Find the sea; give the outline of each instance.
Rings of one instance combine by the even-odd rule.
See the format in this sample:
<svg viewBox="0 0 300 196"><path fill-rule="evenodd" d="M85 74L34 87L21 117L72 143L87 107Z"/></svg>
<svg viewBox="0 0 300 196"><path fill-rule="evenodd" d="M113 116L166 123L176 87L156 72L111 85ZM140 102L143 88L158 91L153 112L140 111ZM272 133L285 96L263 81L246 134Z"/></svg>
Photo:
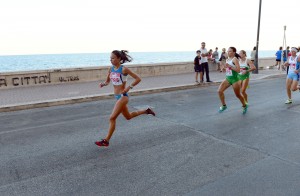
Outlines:
<svg viewBox="0 0 300 196"><path fill-rule="evenodd" d="M110 53L78 53L74 54L50 54L28 55L12 55L0 56L0 73L7 72L29 71L42 70L54 69L77 68L105 66L110 65ZM150 64L161 63L184 62L188 62L193 61L196 55L195 51L178 51L176 52L130 52L129 55L133 58L132 62L125 64ZM258 58L267 57L274 57L276 52L271 50L261 50L258 54ZM251 51L247 51L247 56L250 57Z"/></svg>

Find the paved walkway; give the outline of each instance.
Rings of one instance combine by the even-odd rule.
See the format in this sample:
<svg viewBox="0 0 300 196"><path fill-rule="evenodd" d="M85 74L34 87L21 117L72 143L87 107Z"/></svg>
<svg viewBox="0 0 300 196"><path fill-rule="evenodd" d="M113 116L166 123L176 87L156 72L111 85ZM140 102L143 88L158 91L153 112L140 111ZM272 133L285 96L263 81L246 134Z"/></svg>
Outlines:
<svg viewBox="0 0 300 196"><path fill-rule="evenodd" d="M65 84L42 86L37 86L18 88L0 90L1 97L0 102L0 112L27 109L39 107L43 107L66 104L83 102L87 101L98 100L112 97L113 90L111 86L100 89L98 86L98 81L93 82L77 83L69 84ZM215 85L225 79L225 74L215 71L210 71L210 77L213 83L206 83L196 86L194 82L194 73L188 73L177 75L173 75L149 77L142 78L141 83L134 88L129 94L134 95L149 93L183 89L199 87L209 85ZM262 79L268 77L285 75L285 72L274 69L269 69L267 70L259 70L259 74L252 74L251 77L252 80Z"/></svg>

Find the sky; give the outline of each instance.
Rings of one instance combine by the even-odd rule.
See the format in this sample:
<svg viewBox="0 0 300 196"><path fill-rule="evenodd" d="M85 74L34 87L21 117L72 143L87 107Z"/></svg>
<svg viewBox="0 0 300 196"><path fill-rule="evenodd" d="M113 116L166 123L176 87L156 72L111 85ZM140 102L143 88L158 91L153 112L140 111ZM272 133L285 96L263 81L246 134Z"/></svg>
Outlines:
<svg viewBox="0 0 300 196"><path fill-rule="evenodd" d="M208 49L217 47L222 48L233 46L239 49L250 50L256 45L259 7L259 0L171 0L154 0L148 1L138 0L6 0L0 0L0 55L39 54L84 53L92 53L109 52L116 49L126 49L132 52L170 51L194 51L200 48L201 42L205 42ZM276 50L283 45L284 31L286 25L286 43L290 46L300 46L300 29L297 18L300 7L300 0L294 0L276 1L272 0L262 0L259 45L259 50Z"/></svg>

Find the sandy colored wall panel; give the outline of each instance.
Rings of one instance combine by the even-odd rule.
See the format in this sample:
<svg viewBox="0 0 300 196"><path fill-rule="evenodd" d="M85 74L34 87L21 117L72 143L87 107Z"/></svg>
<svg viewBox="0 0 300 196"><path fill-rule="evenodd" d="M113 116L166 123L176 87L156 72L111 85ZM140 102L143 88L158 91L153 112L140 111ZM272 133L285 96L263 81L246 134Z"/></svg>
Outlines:
<svg viewBox="0 0 300 196"><path fill-rule="evenodd" d="M109 66L103 67L94 67L66 69L45 70L37 71L12 72L8 73L0 73L0 89L16 88L20 88L37 85L42 85L59 84L79 82L96 81L101 81L105 80L108 72ZM181 62L177 63L166 63L154 64L132 65L127 65L131 70L136 73L141 77L147 77L163 75L168 75L194 72L194 68L193 62ZM259 67L264 69L274 64L275 62L275 58L260 58L259 61ZM215 71L217 66L213 64L209 64L210 71Z"/></svg>

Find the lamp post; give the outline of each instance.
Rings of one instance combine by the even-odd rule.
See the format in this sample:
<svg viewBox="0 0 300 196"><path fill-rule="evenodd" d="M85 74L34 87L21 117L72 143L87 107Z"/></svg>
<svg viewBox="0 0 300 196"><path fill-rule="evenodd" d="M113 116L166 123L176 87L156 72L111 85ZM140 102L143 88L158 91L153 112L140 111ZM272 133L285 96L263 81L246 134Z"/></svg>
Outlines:
<svg viewBox="0 0 300 196"><path fill-rule="evenodd" d="M284 26L284 32L283 43L282 48L283 46L283 51L285 51L285 57L287 58L288 54L287 56L287 52L286 37L286 32L285 34L286 30L286 26ZM284 52L282 52L281 59L284 64L283 58L284 54Z"/></svg>
<svg viewBox="0 0 300 196"><path fill-rule="evenodd" d="M256 68L257 69L253 71L253 73L258 74L258 51L259 41L260 25L261 12L261 8L262 0L259 0L259 9L258 24L257 35L256 50L255 59L254 63Z"/></svg>

